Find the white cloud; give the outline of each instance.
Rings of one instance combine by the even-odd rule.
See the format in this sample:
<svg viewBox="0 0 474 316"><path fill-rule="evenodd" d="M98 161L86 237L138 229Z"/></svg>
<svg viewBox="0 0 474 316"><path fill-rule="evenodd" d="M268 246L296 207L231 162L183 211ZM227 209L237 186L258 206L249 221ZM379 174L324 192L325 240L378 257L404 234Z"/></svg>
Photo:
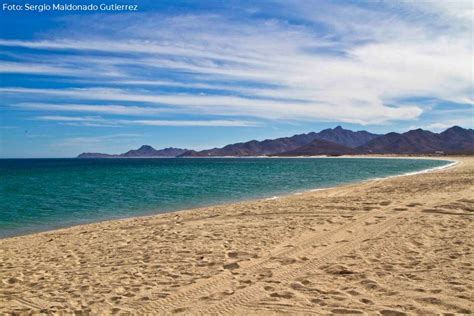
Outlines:
<svg viewBox="0 0 474 316"><path fill-rule="evenodd" d="M21 103L13 105L15 107L34 110L41 111L74 112L81 112L96 113L116 115L155 115L160 114L167 111L166 109L155 108L149 107L127 106L119 105L101 105L79 104L61 104L39 103Z"/></svg>
<svg viewBox="0 0 474 316"><path fill-rule="evenodd" d="M108 119L96 116L64 116L52 115L50 116L42 116L34 117L33 119L44 121L52 121L59 122L64 125L77 126L104 127L134 125L151 126L183 126L206 127L257 127L261 125L255 122L240 120L136 120L114 119Z"/></svg>
<svg viewBox="0 0 474 316"><path fill-rule="evenodd" d="M278 101L266 99L252 99L234 96L202 95L170 95L136 94L132 91L116 89L43 89L1 88L0 92L18 94L32 94L36 99L38 95L43 95L84 100L117 101L122 101L177 106L189 113L213 115L240 115L251 116L268 119L329 120L339 120L345 122L355 122L363 124L367 122L382 122L388 119L412 119L420 115L422 110L416 106L390 107L368 102L364 100L357 100L354 94L352 102L357 102L357 107L347 104L342 105L323 103L317 104L294 101ZM334 98L339 97L334 94Z"/></svg>
<svg viewBox="0 0 474 316"><path fill-rule="evenodd" d="M199 121L195 120L191 121L187 120L121 120L120 122L124 124L135 125L158 126L190 126L199 127L197 126L206 127L257 127L261 125L254 122L238 120L213 120Z"/></svg>
<svg viewBox="0 0 474 316"><path fill-rule="evenodd" d="M435 132L441 132L451 127L456 126L460 126L466 128L472 128L474 127L472 119L466 118L468 119L446 120L435 123L427 124L423 126L421 126L421 128ZM420 128L420 126L416 126L412 125L409 129L413 129Z"/></svg>
<svg viewBox="0 0 474 316"><path fill-rule="evenodd" d="M53 63L51 62L36 63L28 62L12 62L0 61L0 73L15 74L30 74L56 76L77 77L85 78L86 77L118 77L123 76L123 74L109 69L111 65L101 65L98 69L82 67L78 65L73 65L60 62ZM100 68L100 73L98 76L97 72Z"/></svg>
<svg viewBox="0 0 474 316"><path fill-rule="evenodd" d="M129 143L143 137L143 134L129 133L119 133L115 134L96 136L86 136L70 137L66 137L60 141L52 144L53 147L73 147L71 148L83 147L89 150L97 148L101 148L103 145L112 144L119 145L117 144Z"/></svg>
<svg viewBox="0 0 474 316"><path fill-rule="evenodd" d="M92 116L80 117L51 115L52 116L41 116L34 118L38 120L49 121L67 121L80 122L84 121L91 122L103 122L104 120L103 118L95 116Z"/></svg>
<svg viewBox="0 0 474 316"><path fill-rule="evenodd" d="M316 4L306 1L292 3L292 10L284 10L288 2L278 3L288 16L307 20L309 25L293 25L277 19L266 20L238 21L217 15L161 17L149 16L137 21L126 19L112 23L106 18L99 21L87 21L88 28L100 30L93 39L77 35L70 39L44 40L34 41L0 40L0 45L55 51L69 50L80 51L81 56L70 56L58 62L61 69L85 67L87 72L96 72L100 78L105 70L120 77L108 79L111 84L128 85L126 89L110 89L99 85L81 89L40 89L8 88L0 89L3 93L16 96L73 99L76 104L87 100L135 103L169 107L180 113L209 115L244 116L266 119L316 121L336 121L365 124L381 124L389 121L418 119L423 112L424 107L399 101L405 98L428 97L451 102L474 104L472 31L466 29L472 19L472 7L463 2L452 6L433 2L434 6L413 5L414 2L384 3L367 8L330 3ZM77 104L68 106L71 111L129 115L154 114L155 109L126 105L94 106ZM219 91L207 94L164 93L160 90L137 89L136 85L210 89ZM174 80L161 80L154 71L162 70L182 76ZM106 30L114 31L121 27L121 40L108 37ZM324 33L313 26L314 22L324 25ZM49 73L51 65L45 63L43 71ZM31 73L41 72L41 67L34 66ZM98 52L104 56L90 56L89 51ZM214 124L232 121L206 120ZM108 54L123 54L118 57L107 58ZM37 110L46 109L46 106L37 106ZM55 108L59 112L67 107ZM234 94L224 94L228 90ZM157 124L168 122L160 120Z"/></svg>
<svg viewBox="0 0 474 316"><path fill-rule="evenodd" d="M66 75L75 74L73 70L57 67L47 65L26 63L4 62L0 62L0 73L18 73L41 74Z"/></svg>

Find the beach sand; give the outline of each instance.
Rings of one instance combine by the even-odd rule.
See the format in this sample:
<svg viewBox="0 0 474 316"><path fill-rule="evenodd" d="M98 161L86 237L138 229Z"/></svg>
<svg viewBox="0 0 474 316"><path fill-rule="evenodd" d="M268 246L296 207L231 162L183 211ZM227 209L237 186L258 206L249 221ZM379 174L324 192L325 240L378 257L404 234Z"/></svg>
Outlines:
<svg viewBox="0 0 474 316"><path fill-rule="evenodd" d="M96 313L123 312L165 314L176 313L199 314L277 314L281 313L318 314L356 314L360 313L390 315L448 313L474 313L474 225L474 158L453 158L460 162L454 167L427 173L367 182L269 200L259 200L159 215L98 223L31 235L0 240L0 312L61 311L68 312L79 311Z"/></svg>

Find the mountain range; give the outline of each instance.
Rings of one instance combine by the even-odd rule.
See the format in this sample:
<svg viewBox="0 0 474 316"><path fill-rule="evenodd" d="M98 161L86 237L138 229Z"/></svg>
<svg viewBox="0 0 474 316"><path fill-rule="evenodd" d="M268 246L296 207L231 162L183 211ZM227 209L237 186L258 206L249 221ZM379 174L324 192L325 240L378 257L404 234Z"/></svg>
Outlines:
<svg viewBox="0 0 474 316"><path fill-rule="evenodd" d="M221 148L216 148L200 151L188 151L181 156L199 157L214 156L257 156L283 154L288 155L293 152L297 152L299 148L306 146L317 140L322 145L324 140L333 144L324 143L327 146L341 145L342 147L353 148L362 145L376 138L381 135L374 134L364 131L360 131L354 132L350 130L343 129L340 125L335 128L322 130L318 133L313 132L275 139L269 139L262 141L253 140L248 142L232 144ZM311 155L320 154L325 154L324 150L316 150L322 153L314 153Z"/></svg>
<svg viewBox="0 0 474 316"><path fill-rule="evenodd" d="M154 149L152 146L146 145L142 145L139 149L135 150L130 150L125 153L114 155L99 153L88 153L90 152L80 154L77 158L128 158L151 157L176 157L188 151L189 150L183 149L170 147L159 150Z"/></svg>
<svg viewBox="0 0 474 316"><path fill-rule="evenodd" d="M474 130L470 129L466 129L456 126L454 126L438 134L426 130L420 129L411 130L403 134L393 133L393 132L377 138L357 148L364 153L369 153L388 154L392 153L403 154L425 154L438 152L442 152L452 154L474 154Z"/></svg>
<svg viewBox="0 0 474 316"><path fill-rule="evenodd" d="M168 148L157 150L150 146L145 145L136 150L132 150L119 155L112 155L97 153L81 153L77 158L113 158L146 157L211 157L234 156L301 156L328 155L332 156L362 154L474 154L474 130L454 126L440 133L435 133L421 129L411 130L405 133L396 133L392 132L384 135L375 134L365 131L353 131L337 126L336 128L323 130L317 133L313 132L275 139L269 139L261 141L254 140L246 142L231 144L223 147L199 151L176 148Z"/></svg>

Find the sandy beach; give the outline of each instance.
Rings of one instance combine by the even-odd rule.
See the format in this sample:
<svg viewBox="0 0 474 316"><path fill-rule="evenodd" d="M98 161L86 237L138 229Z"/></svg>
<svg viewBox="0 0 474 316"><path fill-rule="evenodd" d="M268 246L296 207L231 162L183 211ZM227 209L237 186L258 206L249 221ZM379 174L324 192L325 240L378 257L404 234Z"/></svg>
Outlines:
<svg viewBox="0 0 474 316"><path fill-rule="evenodd" d="M160 314L182 313L189 314L329 314L370 314L393 315L449 313L474 313L474 225L474 158L453 157L458 163L452 167L431 172L366 182L268 200L258 200L158 215L98 223L0 240L0 313L43 312L90 312L95 314L117 312Z"/></svg>

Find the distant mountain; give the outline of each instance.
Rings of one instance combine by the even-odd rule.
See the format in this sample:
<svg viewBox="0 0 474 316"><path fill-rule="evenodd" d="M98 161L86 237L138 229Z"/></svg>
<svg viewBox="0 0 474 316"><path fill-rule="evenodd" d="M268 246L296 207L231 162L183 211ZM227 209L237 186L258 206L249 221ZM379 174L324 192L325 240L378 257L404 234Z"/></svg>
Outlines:
<svg viewBox="0 0 474 316"><path fill-rule="evenodd" d="M332 142L320 139L315 139L310 143L293 150L277 154L279 156L302 156L323 155L327 155L334 156L354 154L359 153L356 149L346 146L342 145Z"/></svg>
<svg viewBox="0 0 474 316"><path fill-rule="evenodd" d="M119 155L113 155L101 153L87 152L83 153L82 153L76 157L79 158L110 158L119 157Z"/></svg>
<svg viewBox="0 0 474 316"><path fill-rule="evenodd" d="M389 133L373 140L364 145L357 147L358 150L365 153L388 154L425 154L439 152L449 153L453 154L457 153L461 154L470 153L474 153L474 130L470 129L465 129L455 126L439 134L420 129L412 130L402 134L394 133Z"/></svg>
<svg viewBox="0 0 474 316"><path fill-rule="evenodd" d="M458 126L454 126L450 128L439 134L440 139L445 143L445 152L468 153L474 153L474 129L464 129Z"/></svg>
<svg viewBox="0 0 474 316"><path fill-rule="evenodd" d="M318 139L324 140L349 147L354 148L363 145L376 138L380 136L380 135L370 133L366 131L357 131L355 132L350 130L344 129L340 126L335 127L337 128L331 129L326 129L316 134Z"/></svg>
<svg viewBox="0 0 474 316"><path fill-rule="evenodd" d="M181 155L182 156L196 157L219 156L255 156L268 155L292 150L309 143L315 139L317 134L313 132L312 133L295 135L291 137L287 137L270 140L259 141L253 140L248 142L232 144L221 148L216 148L200 151L188 151Z"/></svg>
<svg viewBox="0 0 474 316"><path fill-rule="evenodd" d="M140 149L135 150L131 150L125 153L120 155L120 156L125 157L175 157L180 155L187 151L187 150L183 149L170 147L158 150L157 150L152 147L148 145L144 145L139 148Z"/></svg>
<svg viewBox="0 0 474 316"><path fill-rule="evenodd" d="M287 153L309 144L317 139L331 142L348 147L355 147L368 142L379 136L365 131L354 132L349 130L344 129L340 126L333 129L327 129L317 133L313 132L275 139L269 139L262 141L253 140L248 142L232 144L221 148L216 148L200 151L188 151L181 155L184 157L198 157L221 156L251 156L274 155L282 153Z"/></svg>
<svg viewBox="0 0 474 316"><path fill-rule="evenodd" d="M175 157L180 155L189 150L184 149L176 148L171 147L158 150L154 149L152 146L146 145L142 145L139 149L135 150L131 150L125 153L116 155L112 155L99 153L84 153L80 154L77 158L138 158L143 157L141 158L156 157Z"/></svg>
<svg viewBox="0 0 474 316"><path fill-rule="evenodd" d="M403 134L393 132L383 135L374 134L364 131L354 131L343 129L340 125L335 128L322 130L318 133L313 132L274 139L269 139L261 141L254 140L246 142L231 144L224 147L198 151L175 148L168 148L157 150L150 146L144 145L136 150L131 150L125 153L117 155L111 155L99 153L82 153L77 158L122 158L145 157L194 157L257 156L300 156L323 155L370 154L433 154L437 153L456 154L474 154L474 130L454 126L441 133L435 133L421 129L411 130Z"/></svg>

